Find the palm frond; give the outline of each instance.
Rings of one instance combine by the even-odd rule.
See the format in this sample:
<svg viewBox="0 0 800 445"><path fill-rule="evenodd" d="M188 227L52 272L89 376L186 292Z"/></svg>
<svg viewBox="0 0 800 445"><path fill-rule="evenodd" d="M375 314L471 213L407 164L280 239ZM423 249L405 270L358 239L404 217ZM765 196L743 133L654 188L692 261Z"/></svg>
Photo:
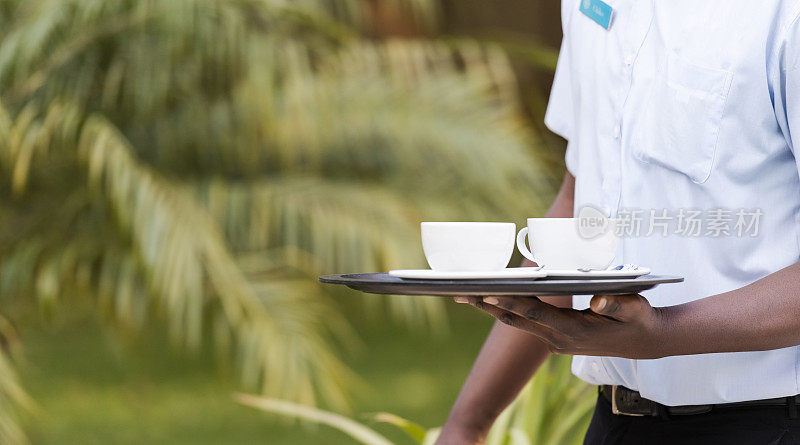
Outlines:
<svg viewBox="0 0 800 445"><path fill-rule="evenodd" d="M16 372L8 356L4 353L0 353L0 442L11 444L23 444L28 442L25 434L20 425L19 417L21 412L31 411L33 406L33 402L22 387Z"/></svg>
<svg viewBox="0 0 800 445"><path fill-rule="evenodd" d="M199 187L203 202L221 225L235 249L242 251L279 249L285 246L290 248L270 266L282 264L312 277L330 271L385 270L403 265L410 267L424 265L419 242L418 224L421 219L415 204L402 195L370 183L324 180L313 176L277 178L273 180L235 184L217 181ZM435 326L442 320L444 307L438 299L411 299L403 297L390 297L388 302L392 314L412 325Z"/></svg>
<svg viewBox="0 0 800 445"><path fill-rule="evenodd" d="M126 139L102 117L90 117L82 126L77 146L88 177L89 194L72 194L84 200L67 199L56 207L59 218L43 220L30 226L33 236L25 238L15 237L0 244L3 296L30 289L43 307L52 307L73 289L96 290L101 306L109 309L127 325L140 326L148 311L150 297L157 309L165 314L174 341L196 349L202 340L206 317L212 317L217 339L228 338L218 344L235 344L245 383L274 394L314 404L320 395L325 402L341 407L347 403L342 389L352 377L332 351L329 334L348 342L351 334L315 285L304 285L281 277L262 284L247 279L237 265L213 219L184 186L174 184L135 159ZM55 106L38 121L35 112L24 111L14 119L0 119L0 130L9 149L3 163L4 171L19 172L20 159L27 158L24 171L30 170L33 148L51 150L38 155L39 165L48 166L48 161L60 161L58 147L64 142L54 135L76 134L76 130L64 130L74 121L72 112L59 114L67 120L59 125L50 123L50 115L65 108ZM100 238L87 232L97 228L92 218L99 209L101 214L109 212L120 234L106 233ZM25 179L13 182L24 189ZM69 221L85 217L73 225Z"/></svg>
<svg viewBox="0 0 800 445"><path fill-rule="evenodd" d="M309 382L316 382L330 403L341 406L345 400L340 385L347 380L347 371L334 355L320 328L322 319L332 320L336 317L321 304L310 304L308 289L271 283L258 290L253 288L236 264L211 217L184 189L177 187L136 161L124 138L104 118L92 117L85 124L79 145L88 165L89 182L109 200L121 229L131 237L136 254L145 273L149 290L166 312L172 332L185 339L190 347L196 347L201 340L203 315L208 302L206 280L216 298L211 302L220 309L222 318L236 338L246 382L261 383L268 393L288 395L308 403L316 402L315 391Z"/></svg>
<svg viewBox="0 0 800 445"><path fill-rule="evenodd" d="M359 443L366 445L392 445L390 441L372 429L341 415L307 406L300 405L281 400L264 398L246 394L235 394L234 398L241 404L263 411L323 424L344 432Z"/></svg>
<svg viewBox="0 0 800 445"><path fill-rule="evenodd" d="M0 442L11 444L22 444L27 443L27 438L20 425L20 416L34 414L38 411L35 404L22 387L12 361L14 357L19 358L19 346L15 331L8 319L0 315Z"/></svg>

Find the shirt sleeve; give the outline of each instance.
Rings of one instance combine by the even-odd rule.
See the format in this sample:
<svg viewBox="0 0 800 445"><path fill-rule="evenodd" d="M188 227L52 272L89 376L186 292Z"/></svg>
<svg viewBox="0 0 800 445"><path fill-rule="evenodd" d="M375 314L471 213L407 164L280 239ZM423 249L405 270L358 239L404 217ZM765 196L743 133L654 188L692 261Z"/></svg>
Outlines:
<svg viewBox="0 0 800 445"><path fill-rule="evenodd" d="M800 153L796 150L800 148L800 22L800 17L796 16L785 29L783 38L776 52L776 62L773 70L774 85L773 90L774 104L777 121L790 149L794 155L800 169Z"/></svg>
<svg viewBox="0 0 800 445"><path fill-rule="evenodd" d="M568 25L570 18L570 11L568 4L572 3L567 0L562 2L562 19L563 37L553 83L551 89L550 96L544 120L545 124L550 130L564 138L568 141L565 159L567 168L574 176L577 172L578 162L577 149L572 136L574 124L574 104L572 86L572 70L570 62Z"/></svg>

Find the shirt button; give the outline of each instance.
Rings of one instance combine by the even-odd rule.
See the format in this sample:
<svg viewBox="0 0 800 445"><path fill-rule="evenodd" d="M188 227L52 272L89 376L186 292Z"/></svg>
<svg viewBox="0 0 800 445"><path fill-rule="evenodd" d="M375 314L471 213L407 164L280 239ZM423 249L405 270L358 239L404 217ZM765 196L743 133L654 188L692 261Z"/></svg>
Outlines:
<svg viewBox="0 0 800 445"><path fill-rule="evenodd" d="M633 60L633 56L629 56L631 55L627 56L626 56L624 60L625 65L629 66L632 65L634 58Z"/></svg>
<svg viewBox="0 0 800 445"><path fill-rule="evenodd" d="M621 133L621 127L618 123L614 128L613 133L614 138L617 139L620 137Z"/></svg>

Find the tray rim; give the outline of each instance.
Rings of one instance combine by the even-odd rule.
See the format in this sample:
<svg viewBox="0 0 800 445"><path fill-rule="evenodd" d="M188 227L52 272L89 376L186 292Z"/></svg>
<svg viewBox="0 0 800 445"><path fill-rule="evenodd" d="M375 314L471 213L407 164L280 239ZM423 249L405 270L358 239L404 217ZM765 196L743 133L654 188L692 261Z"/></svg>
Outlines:
<svg viewBox="0 0 800 445"><path fill-rule="evenodd" d="M650 274L632 278L605 278L578 280L566 279L529 278L497 280L439 280L405 279L390 276L386 273L327 274L319 277L320 283L344 285L352 289L368 293L398 295L459 296L481 295L506 296L519 296L532 297L542 295L591 295L596 293L611 294L620 294L639 293L662 284L679 283L684 281L683 277L672 275L656 275ZM580 289L561 289L573 284ZM591 291L586 289L587 285L596 288ZM525 289L531 285L535 289ZM486 288L489 283L492 288Z"/></svg>

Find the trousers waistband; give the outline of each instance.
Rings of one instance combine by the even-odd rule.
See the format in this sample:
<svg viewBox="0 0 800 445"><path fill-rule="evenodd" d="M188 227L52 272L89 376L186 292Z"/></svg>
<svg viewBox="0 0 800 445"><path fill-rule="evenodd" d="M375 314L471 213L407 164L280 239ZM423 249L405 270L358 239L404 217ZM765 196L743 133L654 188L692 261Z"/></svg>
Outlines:
<svg viewBox="0 0 800 445"><path fill-rule="evenodd" d="M614 414L633 416L693 415L706 413L716 409L722 409L756 407L778 407L783 406L788 408L791 417L797 417L797 407L800 402L800 395L793 396L740 402L716 404L669 406L641 397L638 391L631 390L622 386L612 385L603 385L599 387L600 394L611 404Z"/></svg>

